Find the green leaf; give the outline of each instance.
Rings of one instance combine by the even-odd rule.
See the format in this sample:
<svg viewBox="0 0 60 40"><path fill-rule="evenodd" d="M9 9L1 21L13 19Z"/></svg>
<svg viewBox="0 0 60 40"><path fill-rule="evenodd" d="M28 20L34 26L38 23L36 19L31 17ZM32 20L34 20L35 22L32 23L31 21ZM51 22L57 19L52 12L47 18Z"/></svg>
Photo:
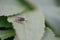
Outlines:
<svg viewBox="0 0 60 40"><path fill-rule="evenodd" d="M50 16L48 17L46 17L46 23L45 23L47 27L49 27L54 33L56 37L60 37L60 21L54 17Z"/></svg>
<svg viewBox="0 0 60 40"><path fill-rule="evenodd" d="M1 39L5 39L9 37L15 36L15 34L14 30L0 30L0 37Z"/></svg>
<svg viewBox="0 0 60 40"><path fill-rule="evenodd" d="M27 1L25 0L18 0L20 3L28 9L31 10L35 9L33 5Z"/></svg>
<svg viewBox="0 0 60 40"><path fill-rule="evenodd" d="M56 5L60 7L60 0L55 0L56 4Z"/></svg>
<svg viewBox="0 0 60 40"><path fill-rule="evenodd" d="M0 29L0 38L3 39L13 36L15 36L15 31L14 31L12 23L8 22L7 19L9 17L5 16L0 16L0 28L3 28L3 29L3 30ZM6 31L4 28L8 29Z"/></svg>
<svg viewBox="0 0 60 40"><path fill-rule="evenodd" d="M0 27L9 27L9 28L13 27L12 23L8 22L7 19L9 17L5 16L0 16Z"/></svg>

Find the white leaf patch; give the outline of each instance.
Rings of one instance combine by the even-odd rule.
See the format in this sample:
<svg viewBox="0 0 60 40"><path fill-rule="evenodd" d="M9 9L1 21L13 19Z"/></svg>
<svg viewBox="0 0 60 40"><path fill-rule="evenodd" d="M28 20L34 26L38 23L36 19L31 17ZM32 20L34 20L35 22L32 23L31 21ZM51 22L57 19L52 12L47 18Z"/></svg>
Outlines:
<svg viewBox="0 0 60 40"><path fill-rule="evenodd" d="M17 36L19 40L41 40L42 36L43 37L45 25L45 23L44 25L45 21L42 11L41 12L40 7L38 8L37 6L38 9L33 10L35 11L26 12L21 15L20 15L13 17L9 17L8 20L10 23L11 21L13 25L16 32L16 36ZM15 4L16 1L12 1L12 0L11 1L7 0L3 1L5 0L0 0L1 1L0 4L0 16L4 15L5 16L16 14L21 12L21 11L25 10L25 7L22 6L21 8L21 4L19 7L16 2ZM24 17L24 18L28 20L21 23L23 24L19 23L21 22L16 22L15 19L17 17ZM9 1L9 3L7 2Z"/></svg>
<svg viewBox="0 0 60 40"><path fill-rule="evenodd" d="M26 12L21 15L19 15L14 17L10 17L9 16L8 21L13 23L14 28L16 32L16 34L19 39L20 40L41 40L42 36L43 37L45 25L44 23L45 21L43 20L45 20L43 15L40 9L36 9L36 10L28 12ZM22 25L20 22L15 22L15 18L17 17L24 17L24 18L28 20L23 22L22 21Z"/></svg>
<svg viewBox="0 0 60 40"><path fill-rule="evenodd" d="M0 0L0 16L4 15L5 16L16 14L22 12L25 8L15 0Z"/></svg>

